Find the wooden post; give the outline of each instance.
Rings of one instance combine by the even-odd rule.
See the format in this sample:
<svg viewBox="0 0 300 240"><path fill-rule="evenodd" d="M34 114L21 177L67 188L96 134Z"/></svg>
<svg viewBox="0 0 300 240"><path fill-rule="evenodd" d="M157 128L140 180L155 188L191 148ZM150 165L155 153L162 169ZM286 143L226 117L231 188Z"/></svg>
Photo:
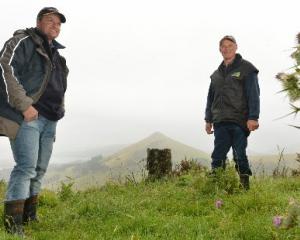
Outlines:
<svg viewBox="0 0 300 240"><path fill-rule="evenodd" d="M171 149L149 149L148 147L147 152L147 165L148 175L150 179L159 179L169 174L172 170L171 153Z"/></svg>

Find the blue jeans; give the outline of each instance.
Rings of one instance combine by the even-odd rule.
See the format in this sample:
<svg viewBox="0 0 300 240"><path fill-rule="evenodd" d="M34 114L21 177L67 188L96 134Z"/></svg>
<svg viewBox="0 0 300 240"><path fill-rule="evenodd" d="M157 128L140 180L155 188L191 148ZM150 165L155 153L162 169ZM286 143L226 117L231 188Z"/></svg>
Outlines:
<svg viewBox="0 0 300 240"><path fill-rule="evenodd" d="M223 123L218 123L214 124L214 134L215 138L214 143L214 149L212 155L211 154L212 160L212 170L221 167L225 168L225 163L227 156L227 154L232 146L233 151L234 159L236 164L236 168L239 174L244 174L253 175L249 166L249 162L246 154L247 140L248 134L245 129L238 125L234 123L225 122Z"/></svg>
<svg viewBox="0 0 300 240"><path fill-rule="evenodd" d="M37 195L39 193L41 186L41 181L47 169L50 158L52 153L53 143L55 139L56 127L57 122L48 120L39 114L39 119L28 122L23 121L17 134L16 139L10 141L11 147L15 162L16 163L11 173L6 194L6 201L26 199L31 196Z"/></svg>

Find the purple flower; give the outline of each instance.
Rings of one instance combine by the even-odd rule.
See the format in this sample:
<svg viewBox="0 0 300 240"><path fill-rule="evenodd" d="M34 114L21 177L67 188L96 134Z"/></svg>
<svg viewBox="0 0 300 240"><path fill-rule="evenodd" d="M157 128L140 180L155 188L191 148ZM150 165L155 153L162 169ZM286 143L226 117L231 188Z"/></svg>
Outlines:
<svg viewBox="0 0 300 240"><path fill-rule="evenodd" d="M223 204L223 202L220 198L219 200L216 200L215 205L216 208L221 208Z"/></svg>
<svg viewBox="0 0 300 240"><path fill-rule="evenodd" d="M273 225L276 227L280 227L280 226L282 223L283 217L281 216L274 216L273 221Z"/></svg>

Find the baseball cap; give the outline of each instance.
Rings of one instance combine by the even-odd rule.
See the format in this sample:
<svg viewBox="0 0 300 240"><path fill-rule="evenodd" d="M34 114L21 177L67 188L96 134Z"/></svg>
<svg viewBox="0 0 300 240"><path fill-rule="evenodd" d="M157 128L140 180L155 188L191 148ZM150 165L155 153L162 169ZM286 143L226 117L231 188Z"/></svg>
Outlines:
<svg viewBox="0 0 300 240"><path fill-rule="evenodd" d="M228 40L236 44L237 44L237 43L234 37L230 35L227 35L225 36L220 40L219 45L221 45L224 40Z"/></svg>
<svg viewBox="0 0 300 240"><path fill-rule="evenodd" d="M58 9L54 7L44 7L44 8L40 10L37 16L37 20L41 20L43 16L49 15L50 14L54 14L58 15L61 21L61 23L65 23L66 21L66 19L64 15L58 11Z"/></svg>

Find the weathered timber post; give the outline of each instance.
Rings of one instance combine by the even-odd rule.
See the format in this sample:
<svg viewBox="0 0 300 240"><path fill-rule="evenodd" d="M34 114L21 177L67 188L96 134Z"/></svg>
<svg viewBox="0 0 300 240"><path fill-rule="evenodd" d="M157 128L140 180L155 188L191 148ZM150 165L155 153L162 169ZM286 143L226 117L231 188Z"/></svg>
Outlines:
<svg viewBox="0 0 300 240"><path fill-rule="evenodd" d="M171 149L149 149L148 147L147 152L147 165L148 175L150 179L159 179L167 175L171 172L172 168L171 155Z"/></svg>

